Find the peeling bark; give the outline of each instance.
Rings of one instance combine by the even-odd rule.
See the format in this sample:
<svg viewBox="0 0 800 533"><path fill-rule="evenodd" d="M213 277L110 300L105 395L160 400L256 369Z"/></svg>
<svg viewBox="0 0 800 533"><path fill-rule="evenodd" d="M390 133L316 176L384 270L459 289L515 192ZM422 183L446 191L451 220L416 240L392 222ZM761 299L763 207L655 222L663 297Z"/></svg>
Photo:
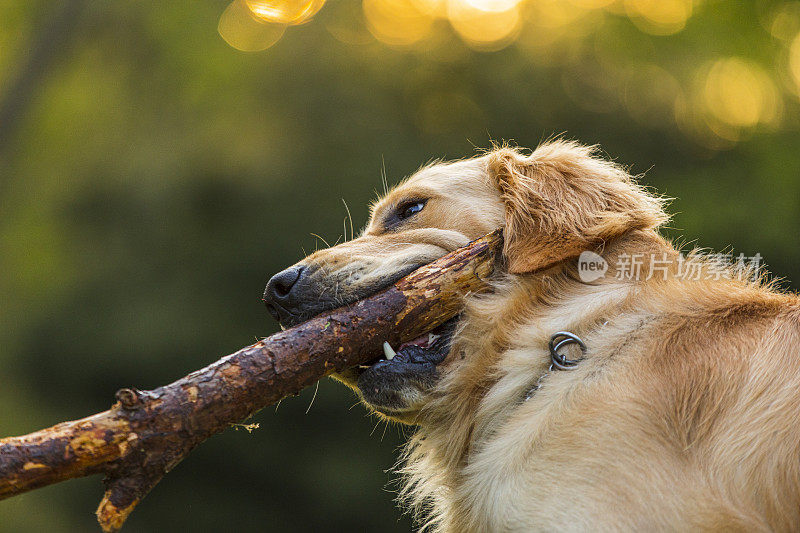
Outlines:
<svg viewBox="0 0 800 533"><path fill-rule="evenodd" d="M200 442L330 374L371 360L387 339L393 346L414 339L456 315L462 309L463 295L485 288L485 280L491 273L502 238L498 230L412 273L384 291L346 307L329 312L245 348L168 385L147 392L129 388L118 390L116 403L108 410L80 420L65 422L25 436L0 439L0 500L64 480L100 473L105 474L105 494L97 511L98 522L105 532L118 531L140 500Z"/></svg>

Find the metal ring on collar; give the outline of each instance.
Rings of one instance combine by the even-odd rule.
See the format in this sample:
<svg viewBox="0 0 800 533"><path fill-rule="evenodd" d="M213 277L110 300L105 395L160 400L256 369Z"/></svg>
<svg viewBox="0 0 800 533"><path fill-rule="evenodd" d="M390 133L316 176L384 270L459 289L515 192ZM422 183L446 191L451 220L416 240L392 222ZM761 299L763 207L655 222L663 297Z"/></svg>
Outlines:
<svg viewBox="0 0 800 533"><path fill-rule="evenodd" d="M571 344L578 344L583 354L585 354L587 349L585 344L576 334L564 331L560 331L551 336L549 343L549 348L551 359L552 367L561 370L573 370L582 359L572 360L559 353L562 348Z"/></svg>

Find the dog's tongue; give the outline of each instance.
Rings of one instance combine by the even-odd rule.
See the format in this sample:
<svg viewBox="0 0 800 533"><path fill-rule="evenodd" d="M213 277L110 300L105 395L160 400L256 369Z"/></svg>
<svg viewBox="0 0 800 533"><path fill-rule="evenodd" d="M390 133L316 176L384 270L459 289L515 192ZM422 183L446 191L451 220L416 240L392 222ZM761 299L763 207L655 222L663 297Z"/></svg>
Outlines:
<svg viewBox="0 0 800 533"><path fill-rule="evenodd" d="M419 337L411 341L404 343L399 346L398 351L410 346L416 346L422 348L427 348L440 336L429 333Z"/></svg>

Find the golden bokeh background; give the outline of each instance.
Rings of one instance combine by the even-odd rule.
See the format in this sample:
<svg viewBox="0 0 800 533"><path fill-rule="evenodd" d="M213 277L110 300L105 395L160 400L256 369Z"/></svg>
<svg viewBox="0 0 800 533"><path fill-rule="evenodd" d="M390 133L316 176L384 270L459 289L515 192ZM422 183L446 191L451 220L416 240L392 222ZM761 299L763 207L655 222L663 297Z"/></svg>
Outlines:
<svg viewBox="0 0 800 533"><path fill-rule="evenodd" d="M616 63L612 52L597 46L590 57L578 58L574 54L577 47L602 38L603 31L614 19L625 18L643 33L654 36L670 36L684 31L696 15L717 9L720 2L713 0L363 0L361 12L350 23L350 33L339 38L347 42L348 36L365 28L374 39L387 46L419 52L448 49L447 40L456 39L475 51L490 52L513 46L573 70L575 61L593 60L596 64L586 78L582 71L572 74L600 85L599 90L623 94L619 101L635 119L648 120L648 114L674 122L686 136L712 150L724 149L760 129L780 128L784 119L784 98L791 98L794 105L800 90L800 11L797 2L762 3L758 22L773 38L773 56L764 58L765 66L744 55L722 56L699 62L690 70L676 67L672 73L653 61L623 66ZM308 23L324 5L326 0L234 0L220 18L219 32L232 47L245 51L263 50L277 44L287 26ZM597 105L589 99L575 103L590 108ZM582 90L575 90L575 97L580 101Z"/></svg>

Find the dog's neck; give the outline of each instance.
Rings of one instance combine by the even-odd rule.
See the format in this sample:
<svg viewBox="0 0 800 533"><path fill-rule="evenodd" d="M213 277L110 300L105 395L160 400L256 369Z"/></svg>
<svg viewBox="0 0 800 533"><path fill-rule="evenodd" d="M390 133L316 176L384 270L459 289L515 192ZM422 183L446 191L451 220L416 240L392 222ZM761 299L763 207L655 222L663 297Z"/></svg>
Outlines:
<svg viewBox="0 0 800 533"><path fill-rule="evenodd" d="M591 283L581 282L576 258L539 272L516 276L501 274L495 279L492 293L473 298L468 302L460 333L455 337L451 355L455 360L452 367L445 372L430 401L420 415L418 433L412 438L405 455L406 465L402 470L408 481L404 494L412 505L422 508L434 502L434 519L448 520L450 502L440 496L459 484L470 455L521 402L526 393L547 370L549 359L547 341L552 334L561 330L588 332L629 311L634 302L632 296L647 278L651 262L644 261L638 278L617 275L617 266L625 256L675 256L677 251L654 231L635 231L593 249L610 264L606 276ZM512 367L528 366L529 382L512 384L497 371L501 359L519 357L528 353L529 360L514 361ZM530 354L539 352L542 358L530 359ZM469 360L469 364L459 364L459 357Z"/></svg>

